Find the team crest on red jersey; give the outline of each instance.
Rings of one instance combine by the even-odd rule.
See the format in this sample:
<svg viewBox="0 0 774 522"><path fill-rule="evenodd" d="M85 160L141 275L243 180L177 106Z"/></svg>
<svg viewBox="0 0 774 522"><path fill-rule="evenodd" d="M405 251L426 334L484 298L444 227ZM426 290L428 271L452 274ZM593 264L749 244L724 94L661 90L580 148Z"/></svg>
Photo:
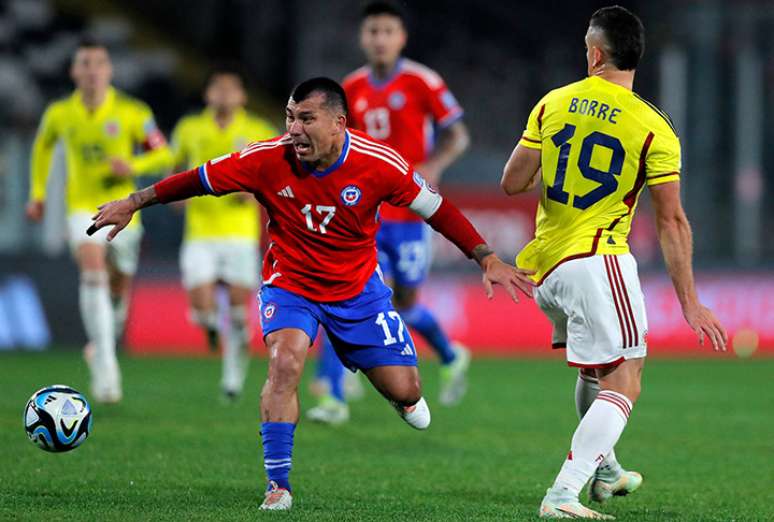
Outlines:
<svg viewBox="0 0 774 522"><path fill-rule="evenodd" d="M265 307L263 311L264 319L268 320L272 319L275 314L276 310L276 306L272 303L268 303Z"/></svg>
<svg viewBox="0 0 774 522"><path fill-rule="evenodd" d="M341 192L340 196L343 203L347 206L353 206L357 204L360 200L362 196L362 192L357 186L353 185L347 185Z"/></svg>
<svg viewBox="0 0 774 522"><path fill-rule="evenodd" d="M400 110L405 106L406 102L406 97L404 93L400 91L396 91L391 93L388 100L389 105L392 110Z"/></svg>

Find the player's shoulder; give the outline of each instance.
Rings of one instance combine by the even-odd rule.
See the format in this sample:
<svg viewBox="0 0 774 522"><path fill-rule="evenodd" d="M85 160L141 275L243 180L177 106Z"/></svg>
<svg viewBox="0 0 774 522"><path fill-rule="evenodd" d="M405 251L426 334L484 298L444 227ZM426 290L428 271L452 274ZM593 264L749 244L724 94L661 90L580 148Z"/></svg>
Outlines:
<svg viewBox="0 0 774 522"><path fill-rule="evenodd" d="M55 117L70 110L75 106L76 97L72 92L71 94L65 95L51 101L45 108L45 114L49 117Z"/></svg>
<svg viewBox="0 0 774 522"><path fill-rule="evenodd" d="M444 86L444 81L440 74L426 65L407 58L402 58L400 66L400 74L405 77L413 78L418 80L428 88L432 90L438 89Z"/></svg>
<svg viewBox="0 0 774 522"><path fill-rule="evenodd" d="M289 134L286 133L269 139L254 141L245 146L239 153L240 159L252 156L259 157L263 159L274 156L284 156L286 147L293 145Z"/></svg>
<svg viewBox="0 0 774 522"><path fill-rule="evenodd" d="M352 128L348 128L349 135L350 139L349 143L350 151L361 156L363 160L376 163L388 169L394 169L404 175L408 173L411 168L409 162L405 160L401 154L392 147L385 143L370 136L364 132Z"/></svg>
<svg viewBox="0 0 774 522"><path fill-rule="evenodd" d="M150 112L150 108L148 104L141 100L121 90L115 89L115 105L122 109L137 112Z"/></svg>
<svg viewBox="0 0 774 522"><path fill-rule="evenodd" d="M370 73L370 67L365 65L356 69L345 76L342 81L342 87L346 90L350 89L367 80Z"/></svg>
<svg viewBox="0 0 774 522"><path fill-rule="evenodd" d="M674 135L674 137L679 137L676 128L670 116L656 105L635 92L632 92L632 109L636 111L637 117L649 127L655 129L661 130Z"/></svg>

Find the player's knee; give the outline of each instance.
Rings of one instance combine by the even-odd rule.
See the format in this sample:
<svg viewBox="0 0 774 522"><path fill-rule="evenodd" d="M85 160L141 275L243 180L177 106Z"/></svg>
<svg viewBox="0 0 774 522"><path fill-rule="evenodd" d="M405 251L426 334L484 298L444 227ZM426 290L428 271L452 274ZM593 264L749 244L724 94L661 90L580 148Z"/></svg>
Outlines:
<svg viewBox="0 0 774 522"><path fill-rule="evenodd" d="M303 368L303 363L294 353L280 349L276 351L274 356L270 359L267 386L269 392L280 393L285 393L294 391L297 387Z"/></svg>
<svg viewBox="0 0 774 522"><path fill-rule="evenodd" d="M411 406L417 403L422 397L421 385L418 378L411 378L403 381L390 388L390 399L402 406Z"/></svg>

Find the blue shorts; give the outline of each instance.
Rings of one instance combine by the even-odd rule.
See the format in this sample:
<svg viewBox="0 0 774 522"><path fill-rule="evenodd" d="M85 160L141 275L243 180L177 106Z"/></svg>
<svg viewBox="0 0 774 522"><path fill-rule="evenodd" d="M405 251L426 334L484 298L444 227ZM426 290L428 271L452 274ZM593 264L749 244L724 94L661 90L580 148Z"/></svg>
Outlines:
<svg viewBox="0 0 774 522"><path fill-rule="evenodd" d="M376 238L379 257L379 264L387 278L392 279L397 286L409 287L413 288L422 284L427 277L431 262L431 239L430 228L423 222L389 222L382 222Z"/></svg>
<svg viewBox="0 0 774 522"><path fill-rule="evenodd" d="M261 320L264 337L277 330L288 328L302 329L312 341L316 338L319 325L324 328L342 363L352 371L369 369L381 366L417 366L417 357L413 341L401 317L395 310L391 302L392 291L386 286L378 273L374 273L358 296L342 301L327 303L313 301L287 290L270 285L262 287L259 293Z"/></svg>

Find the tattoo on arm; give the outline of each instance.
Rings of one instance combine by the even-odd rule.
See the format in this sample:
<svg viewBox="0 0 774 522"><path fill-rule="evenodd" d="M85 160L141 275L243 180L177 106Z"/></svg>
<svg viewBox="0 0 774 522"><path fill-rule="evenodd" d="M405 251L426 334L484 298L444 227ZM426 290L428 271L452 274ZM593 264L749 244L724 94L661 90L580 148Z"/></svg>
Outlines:
<svg viewBox="0 0 774 522"><path fill-rule="evenodd" d="M130 194L129 198L132 202L137 210L159 203L158 200L155 189L152 185L142 190Z"/></svg>
<svg viewBox="0 0 774 522"><path fill-rule="evenodd" d="M480 264L481 264L484 258L495 253L487 244L480 244L473 249L472 254L474 259Z"/></svg>

